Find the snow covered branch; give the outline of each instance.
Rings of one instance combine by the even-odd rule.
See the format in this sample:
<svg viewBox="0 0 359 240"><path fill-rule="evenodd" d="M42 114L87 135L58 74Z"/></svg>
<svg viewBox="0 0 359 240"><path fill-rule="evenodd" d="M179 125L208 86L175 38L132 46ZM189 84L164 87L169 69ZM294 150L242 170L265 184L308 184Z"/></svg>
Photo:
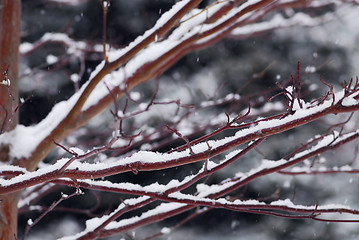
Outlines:
<svg viewBox="0 0 359 240"><path fill-rule="evenodd" d="M335 3L330 1L308 3L307 1L247 1L236 6L240 1L234 4L227 1L221 1L210 6L204 10L192 9L201 1L180 1L167 13L162 15L154 27L132 42L128 47L108 53L109 62L102 62L92 74L88 82L82 86L79 92L65 102L59 103L48 116L36 128L28 131L43 132L38 142L21 153L15 150L12 156L19 159L24 158L23 164L28 165L26 169L34 169L39 161L41 161L54 146L51 139L60 141L75 129L86 123L110 104L113 100L107 89L108 86L118 98L134 87L160 74L182 56L191 51L208 46L221 39L232 34L235 29L241 29L253 22L261 21L268 13L284 8L292 7L301 8L322 7ZM71 40L66 37L54 37L58 35L44 35L46 41L60 41L73 47L82 43L70 44ZM289 27L293 25L292 20L282 19L282 27ZM51 121L51 128L44 129L43 125L48 125ZM251 28L252 34L256 33L256 27ZM166 35L171 29L175 30L166 37ZM15 132L23 130L15 130L14 135L19 135ZM278 18L274 21L278 26ZM313 18L312 25L316 23ZM62 117L58 116L60 111ZM56 115L56 121L53 120Z"/></svg>
<svg viewBox="0 0 359 240"><path fill-rule="evenodd" d="M89 210L81 211L89 216L84 231L61 238L66 239L96 239L123 233L189 211L195 211L184 222L212 209L222 209L294 219L307 219L330 222L359 222L359 210L348 204L321 202L314 198L309 203L297 203L294 192L291 200L288 193L279 193L280 184L275 184L275 194L267 198L249 197L239 194L257 182L269 179L342 174L358 174L359 169L355 164L355 156L351 163L338 161L328 164L324 156L342 147L354 148L353 155L357 155L357 147L353 147L359 136L356 121L359 108L359 78L343 83L341 87L331 85L320 78L322 92L317 93L306 78L310 71L302 74L298 60L296 73L285 80L275 79L276 83L265 89L248 90L254 79L263 77L267 69L232 92L220 92L220 85L213 95L201 98L189 81L182 84L191 97L178 99L176 91L160 84L168 84L162 74L188 53L209 47L225 38L234 40L256 36L265 32L297 26L312 27L335 19L338 7L358 5L358 1L316 0L221 0L199 9L200 0L181 0L160 16L154 26L121 49L106 44L106 12L111 9L111 1L100 1L103 5L104 25L102 30L103 44L93 44L62 33L47 33L33 43L24 42L19 46L22 57L32 54L50 44L65 45L65 54L81 59L81 66L77 78L78 90L68 99L55 104L47 116L38 123L31 126L17 125L15 129L0 134L0 149L8 149L8 161L0 163L0 196L5 199L8 193L18 197L17 207L22 212L42 209L42 214L34 221L29 219L24 238L31 228L63 201L93 192L114 194L121 202L99 217ZM82 83L87 62L85 55L88 51L105 57ZM75 192L63 193L48 209L34 204L61 187ZM299 140L297 130L318 123L306 140ZM156 77L155 86L145 94L134 88L142 86ZM270 158L260 149L267 145L277 150ZM87 1L53 1L57 4L78 5ZM112 104L109 120L99 115ZM59 60L50 56L45 60L49 66ZM284 140L277 146L270 141L278 136ZM0 88L11 83L5 75ZM167 233L176 226L162 230L160 235Z"/></svg>

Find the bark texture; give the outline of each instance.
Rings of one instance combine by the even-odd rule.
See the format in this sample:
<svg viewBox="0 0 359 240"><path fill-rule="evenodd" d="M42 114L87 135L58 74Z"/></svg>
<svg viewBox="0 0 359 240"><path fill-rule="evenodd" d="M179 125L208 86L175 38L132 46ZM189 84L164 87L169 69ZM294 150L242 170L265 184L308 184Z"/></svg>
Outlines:
<svg viewBox="0 0 359 240"><path fill-rule="evenodd" d="M19 54L20 34L21 0L1 0L0 11L0 57L1 77L0 82L6 81L5 76L10 80L9 84L0 84L0 134L4 132L9 131L15 128L18 122L18 112L15 110L18 105L18 70ZM0 196L0 239L4 240L17 239L17 213L18 215L17 204L20 196L20 192L17 192ZM0 162L7 162L11 161L9 154L9 146L0 146Z"/></svg>
<svg viewBox="0 0 359 240"><path fill-rule="evenodd" d="M8 131L14 128L17 124L18 120L18 116L17 112L14 112L18 104L18 80L17 82L18 74L19 51L20 37L20 24L21 4L21 0L1 0L0 13L1 17L0 24L0 65L3 72L7 70L7 75L10 80L10 87L2 84L0 86L0 102L1 106L0 115L0 122L2 127L2 131ZM1 74L2 80L4 80L3 74Z"/></svg>

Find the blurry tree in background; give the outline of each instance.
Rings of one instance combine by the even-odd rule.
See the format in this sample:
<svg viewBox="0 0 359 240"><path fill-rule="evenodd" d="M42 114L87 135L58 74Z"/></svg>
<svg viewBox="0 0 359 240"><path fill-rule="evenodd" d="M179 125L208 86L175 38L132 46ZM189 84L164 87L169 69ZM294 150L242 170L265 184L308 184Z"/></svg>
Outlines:
<svg viewBox="0 0 359 240"><path fill-rule="evenodd" d="M340 85L328 81L339 82L347 63L343 62L335 73L336 65L318 63L320 57L314 47L304 44L303 49L314 59L309 63L299 61L295 52L272 33L279 28L289 32L293 26L312 27L335 21L347 10L356 7L359 2L354 0L274 0L202 1L198 0L168 1L24 1L20 45L20 1L1 0L0 59L2 76L0 87L0 174L0 239L30 238L32 230L50 220L56 221L62 216L73 216L81 229L71 230L69 223L61 233L62 239L93 239L110 237L120 234L129 239L141 238L152 239L168 234L189 221L214 214L214 226L222 227L214 209L226 209L236 214L247 213L314 222L357 223L359 219L358 203L348 191L342 190L339 197L332 197L325 188L330 177L357 176L359 169L356 163L358 130L356 112L359 108L359 83L357 78L349 78ZM341 54L340 50L322 49L320 55ZM320 74L327 66L331 79L323 79ZM287 57L279 61L278 52L286 52ZM319 183L315 185L307 179L314 176ZM276 45L270 45L268 36L275 39ZM211 217L202 218L209 224ZM296 32L298 40L304 36ZM264 38L254 38L265 33ZM152 223L153 229L145 228ZM139 234L134 237L134 228ZM230 224L235 228L238 222Z"/></svg>

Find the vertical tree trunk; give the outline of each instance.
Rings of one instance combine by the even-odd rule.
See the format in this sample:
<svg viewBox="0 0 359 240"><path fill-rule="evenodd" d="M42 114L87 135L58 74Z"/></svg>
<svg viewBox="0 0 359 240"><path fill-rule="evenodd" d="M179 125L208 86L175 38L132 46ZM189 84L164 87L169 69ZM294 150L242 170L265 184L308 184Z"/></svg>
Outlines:
<svg viewBox="0 0 359 240"><path fill-rule="evenodd" d="M13 112L18 103L18 80L17 82L18 74L19 48L20 40L20 22L21 0L1 0L0 11L0 65L3 71L8 68L7 74L11 84L9 89L7 85L0 84L0 102L1 106L0 115L0 123L3 127L3 131L11 130L15 127L18 121L18 114ZM1 81L3 80L3 74L1 73L2 78Z"/></svg>
<svg viewBox="0 0 359 240"><path fill-rule="evenodd" d="M12 240L16 239L17 233L17 225L18 217L17 219L18 210L17 206L21 192L17 192L5 195L0 195L1 200L0 217L0 239L3 240Z"/></svg>
<svg viewBox="0 0 359 240"><path fill-rule="evenodd" d="M15 128L18 122L18 112L14 111L18 103L18 70L19 54L20 34L21 0L1 0L0 9L0 66L2 71L1 74L0 82L3 82L4 78L3 71L7 71L7 76L10 80L10 86L2 84L0 84L0 126L1 130L0 134L5 131L9 131ZM20 193L15 193L4 195L0 195L0 239L5 240L16 239L17 229L17 204L19 199ZM9 154L9 146L0 146L0 162L8 162L11 160Z"/></svg>

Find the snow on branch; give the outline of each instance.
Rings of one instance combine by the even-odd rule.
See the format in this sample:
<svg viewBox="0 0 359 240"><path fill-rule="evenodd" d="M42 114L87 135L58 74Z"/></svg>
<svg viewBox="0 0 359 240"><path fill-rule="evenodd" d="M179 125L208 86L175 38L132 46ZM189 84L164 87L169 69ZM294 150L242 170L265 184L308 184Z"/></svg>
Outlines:
<svg viewBox="0 0 359 240"><path fill-rule="evenodd" d="M270 203L266 203L255 200L228 200L228 198L218 198L236 189L245 183L248 183L249 179L253 180L261 176L275 172L281 169L285 168L311 156L337 147L359 136L358 132L336 136L330 135L324 138L313 147L295 156L288 160L270 161L266 160L257 168L245 174L243 173L237 174L235 179L227 180L219 184L215 184L210 186L202 184L197 185L197 195L192 195L175 192L168 194L153 195L153 191L159 190L158 184L148 186L148 190L144 194L149 195L154 198L172 202L174 203L164 203L157 207L144 213L140 216L112 223L105 227L98 236L105 236L111 232L112 234L126 231L127 229L140 226L149 221L153 222L153 217L157 216L156 221L175 215L181 212L186 211L196 206L206 206L212 208L223 208L235 211L249 212L298 219L306 218L321 221L339 221L357 222L359 219L354 219L347 215L348 220L343 220L343 213L347 213L353 215L358 215L359 211L351 209L351 207L338 204L320 205L305 206L294 204L288 199L274 201ZM75 239L79 236L91 236L92 228L88 227L81 234L64 239ZM329 213L340 213L338 220L333 220L332 215L328 220L324 217ZM101 222L96 219L89 220L88 224L97 222L98 227ZM87 186L96 189L96 183L92 183ZM171 181L168 186L174 185ZM152 188L152 195L150 188Z"/></svg>
<svg viewBox="0 0 359 240"><path fill-rule="evenodd" d="M189 176L182 182L173 180L166 185L153 184L143 187L137 184L125 183L116 184L106 181L78 180L85 176L84 172L89 171L88 178L97 178L106 175L96 175L96 171L102 171L109 172L120 165L125 165L129 162L135 163L139 160L145 164L155 164L159 165L169 160L160 155L148 152L141 152L120 162L112 163L115 165L90 164L73 162L62 172L57 171L70 160L65 158L53 165L31 172L20 175L9 180L1 180L1 193L8 192L9 188L13 190L20 189L44 182L52 181L53 183L64 184L71 186L114 192L149 196L145 200L152 201L156 199L173 202L173 204L164 204L165 208L157 208L144 214L129 221L124 220L117 223L111 222L117 218L107 221L110 217L102 221L93 221L99 224L88 224L102 230L99 236L104 236L109 233L125 231L128 227L138 226L159 215L164 218L190 209L194 206L201 206L225 208L237 211L252 212L296 218L311 218L319 221L318 213L343 212L358 214L355 210L337 205L333 207L319 206L304 207L282 202L275 202L271 205L255 201L237 201L232 202L225 199L215 199L232 191L257 178L286 168L324 151L332 149L358 137L358 132L344 134L331 134L322 138L316 145L302 152L296 154L288 160L270 161L263 161L261 166L246 173L238 173L234 179L227 180L222 183L208 186L201 184L197 185L198 192L196 196L184 195L178 191L195 183L206 175L223 167L247 151L232 152L224 161L214 165L210 162L206 161L204 167L197 175ZM256 127L264 131L268 121L275 128L281 124L273 124L278 121L286 124L293 121L292 117L296 114L306 118L302 111L314 115L318 112L326 112L325 108L338 108L338 106L347 107L341 105L346 96L355 100L357 92L349 88L344 92L333 94L333 99L327 99L313 105L303 103L303 109L298 109L282 119L272 119L258 123ZM168 156L180 158L185 151L187 156L191 156L189 150L170 154ZM215 147L219 148L234 139L230 137ZM295 215L288 215L272 212L274 210L286 211ZM206 143L207 148L212 145L210 150L214 151L215 141ZM196 154L199 148L202 144L192 146ZM93 232L94 227L88 228L83 234ZM241 134L234 134L240 136L250 130L243 129ZM122 210L113 212L117 217ZM118 173L113 170L109 175ZM309 215L297 215L299 213L305 213ZM67 177L77 180L66 180ZM249 145L249 149L257 144ZM348 106L353 108L353 102ZM215 156L207 154L207 157ZM269 208L271 212L265 212Z"/></svg>
<svg viewBox="0 0 359 240"><path fill-rule="evenodd" d="M284 18L281 14L277 14L273 16L270 20L262 22L257 23L249 24L233 29L230 34L230 37L237 38L241 38L255 34L259 34L265 32L271 31L275 29L286 28L293 26L302 26L309 27L316 26L322 23L327 22L333 19L333 15L328 13L328 14L323 16L314 18L306 14L302 13L295 13L292 17L288 18Z"/></svg>
<svg viewBox="0 0 359 240"><path fill-rule="evenodd" d="M62 107L66 104L66 109L62 109L61 113L54 122L50 116L57 115L54 110L60 108L55 106L53 111L42 121L40 125L51 125L51 128L46 128L47 131L41 130L44 134L38 137L36 143L22 152L17 152L11 155L15 158L27 158L27 168L33 170L36 166L54 146L52 143L53 140L60 142L67 134L88 121L110 104L113 99L111 95L108 91L108 87L102 88L100 92L104 90L110 101L103 105L96 111L91 113L92 117L81 114L81 110L88 97L103 78L117 68L155 40L156 35L162 36L168 32L187 12L198 4L201 0L194 0L190 1L187 0L176 3L168 13L162 15L154 29L146 33L127 48L120 55L117 55L117 59L110 63L103 63L99 65L91 75L89 81L81 87L81 89L68 101L61 102ZM17 129L12 135L18 136ZM110 92L114 86L109 84ZM7 141L6 144L12 144ZM35 128L40 130L40 127ZM93 94L98 95L98 93Z"/></svg>
<svg viewBox="0 0 359 240"><path fill-rule="evenodd" d="M174 203L162 203L161 205L138 216L116 222L111 222L101 230L98 227L104 225L102 219L95 218L88 221L86 229L81 233L74 236L63 238L66 239L83 239L79 236L86 237L92 236L96 232L97 236L105 237L108 234L123 232L131 228L140 226L149 221L152 222L161 220L192 208L196 206L206 206L212 208L223 208L235 211L250 212L297 219L306 218L322 221L326 221L324 213L340 213L342 217L343 213L358 215L359 211L353 209L348 206L344 206L339 204L305 206L293 204L289 199L273 201L269 204L255 200L237 200L231 201L226 198L215 199L221 196L237 188L245 181L255 175L262 174L262 176L286 167L297 162L299 158L296 156L288 160L272 161L263 161L262 165L255 170L249 172L247 176L243 174L237 174L237 180L226 180L222 183L209 186L202 184L197 185L198 194L194 195L183 194L179 192L175 192L167 194L162 194L154 195L152 191L159 191L158 184L148 186L145 195L149 195L154 198L172 202ZM312 154L320 149L323 151L328 145L328 141L332 141L330 148L343 144L346 141L354 136L359 137L358 133L351 133L336 138L333 140L332 136L325 138L310 150L305 151L306 155ZM88 187L100 190L102 188L96 188L96 182L88 183ZM359 221L354 219L344 220L341 219L337 221L349 221L354 222ZM107 219L119 211L115 210L112 214L103 218ZM167 185L173 187L173 181ZM92 231L96 225L98 231ZM132 193L139 194L135 189ZM110 184L116 189L116 184ZM169 191L161 189L164 193ZM300 157L303 158L304 154L303 152ZM86 187L79 182L82 187ZM154 216L156 216L156 220L153 220ZM181 186L182 184L174 185Z"/></svg>
<svg viewBox="0 0 359 240"><path fill-rule="evenodd" d="M17 176L9 180L0 179L1 185L0 192L4 193L12 189L12 192L25 187L32 182L38 182L33 179L43 179L40 181L47 181L55 179L60 175L64 177L69 177L78 179L91 178L99 178L122 172L139 171L147 171L163 169L182 165L200 161L210 158L242 144L258 139L267 137L300 126L329 114L345 112L351 112L359 109L359 101L356 99L359 89L356 84L353 89L349 87L332 95L331 97L321 102L307 103L303 102L302 108L292 108L287 111L291 114L282 115L278 118L268 117L252 123L238 124L236 128L244 128L239 130L232 136L217 140L211 140L193 145L190 149L168 153L159 153L147 151L140 151L129 157L123 158L116 162L117 158L110 159L105 163L84 163L71 160L65 158L50 166L36 171ZM67 168L60 172L57 169L63 169L64 164ZM347 103L347 98L350 98L350 104ZM9 184L13 187L8 188ZM69 160L72 163L68 164ZM292 105L287 107L294 107Z"/></svg>
<svg viewBox="0 0 359 240"><path fill-rule="evenodd" d="M40 161L53 148L52 139L59 142L70 132L87 122L106 107L113 101L108 89L115 95L119 97L135 86L154 77L167 68L187 52L209 45L218 40L231 34L232 30L243 24L248 24L248 19L262 19L267 13L275 11L285 7L309 7L304 3L298 3L294 1L271 1L246 1L236 6L226 1L221 1L212 5L204 10L191 10L201 1L181 1L174 5L172 9L162 15L154 27L132 42L126 48L108 53L109 63L102 62L91 75L89 81L69 100L58 104L49 115L39 125L28 130L21 126L14 130L6 140L0 139L1 142L12 145L11 151L14 158L27 158L29 162ZM62 34L45 34L38 44L50 41L62 42L70 46L70 50L75 52L86 47L83 42L75 42ZM41 131L36 140L25 149L20 151L13 146L12 142L18 141L22 131L36 132ZM335 1L322 1L319 5L313 3L313 7L318 8L332 3ZM24 53L34 48L25 43L21 48ZM167 38L166 35L171 29L175 29ZM56 114L56 122L52 119ZM35 169L33 165L28 169ZM43 151L37 151L40 147ZM257 32L254 27L253 33ZM52 127L42 127L48 125Z"/></svg>
<svg viewBox="0 0 359 240"><path fill-rule="evenodd" d="M76 192L69 195L63 194L54 206L71 196L83 194L81 189L131 195L108 214L87 220L85 231L62 239L90 239L106 237L164 219L198 207L204 209L221 208L236 211L272 215L286 218L307 219L322 221L337 221L333 219L320 218L326 214L333 214L339 221L358 222L359 210L339 204L323 205L317 203L307 206L296 204L284 197L266 202L255 199L246 200L236 196L230 196L233 192L257 179L277 173L291 175L322 173L358 173L356 169L349 166L316 169L301 165L304 161L353 141L359 137L359 129L348 132L334 130L315 137L285 157L275 160L262 159L256 166L215 183L208 183L206 178L239 160L270 137L298 127L333 114L341 115L359 111L359 84L358 79L345 83L340 91L335 92L332 85L321 82L330 88L326 94L311 101L302 100L299 64L297 78L291 77L291 85L277 83L280 93L276 94L266 102L255 106L242 95L232 93L220 99L203 101L198 106L181 104L179 100L155 100L158 84L150 102L142 104L131 98L130 90L136 86L160 75L185 54L211 45L223 38L245 37L279 28L286 28L296 25L313 26L332 19L334 14L319 15L295 12L300 9L314 10L337 4L336 0L317 1L271 0L218 1L203 9L195 9L201 0L182 0L173 5L171 9L160 17L154 26L122 49L116 49L104 54L105 58L91 74L87 82L70 98L55 105L46 118L36 125L27 127L19 124L13 131L0 134L0 144L9 146L10 161L19 166L0 165L0 194L4 195L25 189L18 206L22 211L59 185L75 188ZM83 151L79 148L66 147L62 140L108 107L112 102L116 111L111 111L115 125L112 138L98 147ZM124 181L117 183L110 181L108 177L123 173L153 172L181 166L185 168L190 163L198 170L185 174L184 178L174 177L161 184L158 179L146 185ZM176 104L178 109L186 109L185 113L167 117L169 121L157 128L149 128L133 122L128 129L122 125L124 120L132 119L146 113L152 106ZM61 33L47 33L35 43L24 43L19 47L22 54L28 54L47 43L59 43L68 46L67 54L79 56L88 50L88 45L82 41L76 41ZM245 103L245 110L236 108L235 112L219 114L203 123L192 115L200 109L236 102ZM56 145L68 154L53 163L39 164ZM157 151L153 146L163 139L167 150ZM121 111L117 99L125 96L129 98ZM293 9L293 15L285 16L278 13L286 9ZM276 96L284 96L285 102L271 102ZM194 130L189 126L192 121L203 128ZM175 140L186 143L181 146L171 147ZM136 211L131 217L123 217L124 213ZM136 106L128 111L129 100ZM345 213L345 219L338 219L340 213ZM92 48L99 52L102 48L96 45ZM158 201L158 206L148 205ZM344 123L332 127L341 127ZM41 217L54 208L50 208ZM228 130L229 134L221 135Z"/></svg>
<svg viewBox="0 0 359 240"><path fill-rule="evenodd" d="M261 22L251 27L251 23L256 22L265 17L268 13L282 8L291 7L291 3L296 7L303 7L306 3L298 4L297 2L279 1L248 1L228 11L223 10L230 4L226 1L221 1L212 5L205 10L195 9L183 17L178 27L166 38L161 38L155 34L155 41L151 44L142 49L128 62L122 62L121 68L106 77L101 81L105 83L119 95L123 89L128 90L140 83L154 77L153 73L162 71L186 53L209 45L225 37L230 36L235 31L242 31L246 29L246 35L252 35L258 32L258 25L264 32L265 24L269 30L280 27L290 27L299 23L303 24L303 19L305 19L304 24L314 26L331 19L329 15L317 19L308 15L297 13L293 17L286 19L277 17L267 23ZM108 93L104 84L100 84L89 97L82 110L85 112L91 112L91 108L95 108L97 104L108 100ZM147 32L141 37L133 42L126 48L109 54L109 59L122 59L129 52L136 48L136 42L141 43L142 39L154 35L158 28L158 23L155 27ZM323 1L319 4L312 4L317 8L329 5L336 1ZM207 22L210 18L211 22Z"/></svg>
<svg viewBox="0 0 359 240"><path fill-rule="evenodd" d="M23 55L27 55L46 44L53 43L62 44L66 46L66 51L68 54L81 55L87 50L94 46L87 44L83 41L76 41L70 38L67 34L61 33L45 33L39 40L32 44L27 42L21 43L20 48L20 53ZM97 49L99 48L98 46Z"/></svg>

